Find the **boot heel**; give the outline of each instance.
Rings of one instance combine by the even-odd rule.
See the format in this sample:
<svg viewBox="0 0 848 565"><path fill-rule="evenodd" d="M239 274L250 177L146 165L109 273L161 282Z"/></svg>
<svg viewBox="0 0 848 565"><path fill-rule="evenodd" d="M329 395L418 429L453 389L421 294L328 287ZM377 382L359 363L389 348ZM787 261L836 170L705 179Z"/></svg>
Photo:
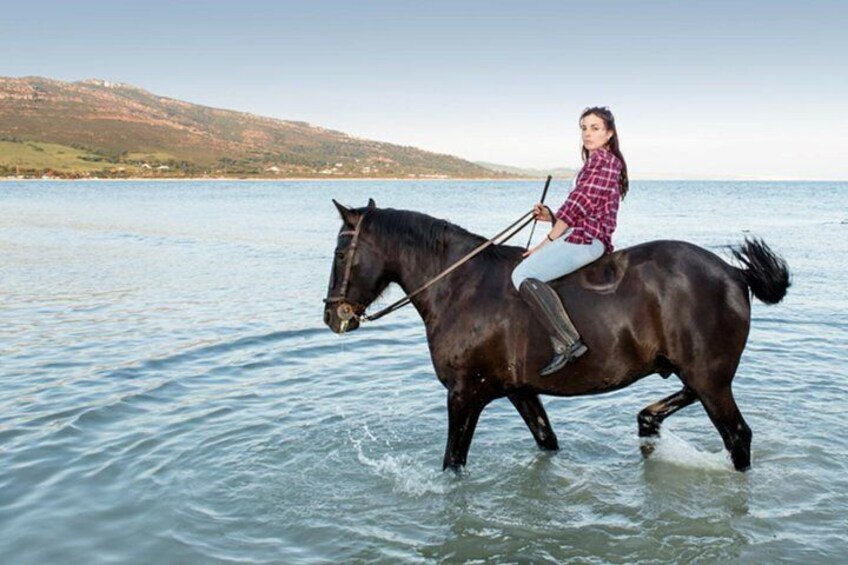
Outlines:
<svg viewBox="0 0 848 565"><path fill-rule="evenodd" d="M568 354L568 360L570 361L576 359L580 357L588 351L588 347L580 340L577 340L571 347Z"/></svg>
<svg viewBox="0 0 848 565"><path fill-rule="evenodd" d="M519 292L537 319L548 332L555 353L551 362L540 371L540 375L547 376L560 370L569 362L585 354L587 350L556 291L543 282L529 277L523 281L519 288Z"/></svg>

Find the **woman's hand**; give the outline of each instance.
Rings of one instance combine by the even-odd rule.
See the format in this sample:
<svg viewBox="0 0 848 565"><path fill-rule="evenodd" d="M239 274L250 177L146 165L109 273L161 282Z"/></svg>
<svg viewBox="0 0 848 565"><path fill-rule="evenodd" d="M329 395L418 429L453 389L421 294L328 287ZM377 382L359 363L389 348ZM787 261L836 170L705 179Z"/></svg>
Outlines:
<svg viewBox="0 0 848 565"><path fill-rule="evenodd" d="M538 220L553 223L553 218L550 209L542 203L538 203L534 205L533 214L534 219Z"/></svg>
<svg viewBox="0 0 848 565"><path fill-rule="evenodd" d="M531 255L539 250L546 242L547 241L543 241L543 242L531 248L524 252L523 251L522 257L525 258L529 257Z"/></svg>

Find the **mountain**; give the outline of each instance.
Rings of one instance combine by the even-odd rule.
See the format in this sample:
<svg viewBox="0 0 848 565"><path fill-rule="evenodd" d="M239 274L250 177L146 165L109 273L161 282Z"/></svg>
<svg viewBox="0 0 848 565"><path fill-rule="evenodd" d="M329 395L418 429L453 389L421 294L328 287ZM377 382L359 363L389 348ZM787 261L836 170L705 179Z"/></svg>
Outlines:
<svg viewBox="0 0 848 565"><path fill-rule="evenodd" d="M358 138L303 122L281 120L203 106L156 95L134 86L100 80L66 82L36 77L0 78L0 175L46 175L70 177L203 177L316 177L507 178L515 175L492 170L453 156L435 153L411 147Z"/></svg>
<svg viewBox="0 0 848 565"><path fill-rule="evenodd" d="M549 175L557 179L569 179L575 177L578 171L575 169L560 167L561 168L545 169L523 168L478 161L474 163L493 172L515 176L537 178L545 178Z"/></svg>

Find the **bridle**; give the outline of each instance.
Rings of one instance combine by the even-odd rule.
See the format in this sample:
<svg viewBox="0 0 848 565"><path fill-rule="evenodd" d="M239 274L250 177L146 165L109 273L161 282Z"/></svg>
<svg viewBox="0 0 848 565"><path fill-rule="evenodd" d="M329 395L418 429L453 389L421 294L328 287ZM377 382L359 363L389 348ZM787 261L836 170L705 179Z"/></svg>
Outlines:
<svg viewBox="0 0 848 565"><path fill-rule="evenodd" d="M505 229L490 239L480 245L423 285L394 303L372 315L365 315L366 305L347 300L347 292L355 256L363 223L372 208L368 207L360 217L353 231L346 230L339 233L339 237L348 235L352 235L352 239L349 256L347 257L343 279L338 294L326 297L323 301L326 305L338 304L336 311L337 315L342 321L342 333L346 330L350 320L356 318L359 322L376 320L410 303L414 297L442 279L494 243L503 244L519 232L533 220L533 210L527 212ZM511 233L498 242L499 238L511 231Z"/></svg>
<svg viewBox="0 0 848 565"><path fill-rule="evenodd" d="M350 302L347 298L347 293L355 255L359 241L362 225L371 208L368 208L360 217L353 231L346 230L339 233L339 237L352 235L352 240L349 248L350 253L346 261L344 274L338 295L329 296L322 301L326 304L338 304L336 312L345 327L353 317L361 318L366 308L364 305Z"/></svg>

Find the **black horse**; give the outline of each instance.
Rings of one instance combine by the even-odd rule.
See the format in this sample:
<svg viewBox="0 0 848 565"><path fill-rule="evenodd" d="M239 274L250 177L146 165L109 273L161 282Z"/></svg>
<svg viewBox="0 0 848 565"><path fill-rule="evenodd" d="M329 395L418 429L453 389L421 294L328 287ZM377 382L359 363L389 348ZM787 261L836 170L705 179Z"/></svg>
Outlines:
<svg viewBox="0 0 848 565"><path fill-rule="evenodd" d="M744 266L740 270L707 250L681 241L654 241L609 254L578 271L553 282L590 351L555 374L541 378L538 373L552 355L550 340L510 282L510 273L522 257L520 247L492 246L411 301L423 319L435 372L448 391L448 436L443 468L464 466L479 414L491 400L506 396L520 413L541 449L558 450L558 442L537 394L567 396L593 394L620 389L650 374L676 375L684 385L680 391L643 409L637 417L640 437L657 436L664 418L699 400L722 437L737 470L750 467L751 432L734 401L731 386L748 335L751 317L750 293L769 305L781 301L790 283L787 265L761 241L747 241L732 253ZM417 212L377 208L372 199L366 208L348 209L334 201L343 219L331 274L323 321L336 333L358 328L357 317L393 282L409 294L486 240L453 224Z"/></svg>

